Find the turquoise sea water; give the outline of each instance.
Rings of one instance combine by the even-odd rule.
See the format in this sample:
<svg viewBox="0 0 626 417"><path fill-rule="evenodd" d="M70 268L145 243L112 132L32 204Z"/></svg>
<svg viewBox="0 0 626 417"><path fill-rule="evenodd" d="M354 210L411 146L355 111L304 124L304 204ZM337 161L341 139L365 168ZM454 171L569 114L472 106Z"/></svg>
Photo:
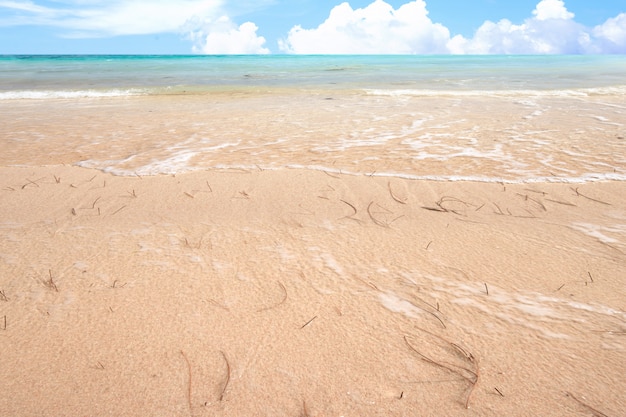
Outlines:
<svg viewBox="0 0 626 417"><path fill-rule="evenodd" d="M550 91L570 91L593 89L616 91L626 93L626 56L320 56L271 55L267 56L99 56L0 56L0 99L149 94L187 94L234 89L274 89L278 88L382 90L417 94L432 92L521 91L529 90Z"/></svg>

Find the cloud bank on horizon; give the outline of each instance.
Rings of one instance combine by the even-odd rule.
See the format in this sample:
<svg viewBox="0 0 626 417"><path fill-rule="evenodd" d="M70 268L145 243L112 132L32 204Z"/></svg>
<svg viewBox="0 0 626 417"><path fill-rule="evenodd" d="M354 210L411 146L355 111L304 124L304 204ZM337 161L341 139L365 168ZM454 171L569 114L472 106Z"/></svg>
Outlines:
<svg viewBox="0 0 626 417"><path fill-rule="evenodd" d="M431 21L425 0L408 1L396 9L384 0L373 0L367 7L353 9L347 1L332 8L327 18L316 27L304 28L299 25L293 26L277 43L278 52L293 54L577 54L626 53L626 11L594 27L588 27L576 21L575 15L568 10L563 0L540 0L525 20L515 23L505 18L496 22L485 21L470 38L454 34L443 24ZM0 10L10 11L11 17L0 17L0 27L36 25L59 28L66 38L110 37L124 35L143 35L163 33L178 33L191 42L193 52L209 54L266 54L271 52L256 23L249 21L239 24L234 20L248 11L259 9L277 3L273 0L240 1L236 9L229 9L227 0L58 0L51 2L24 0L0 0Z"/></svg>
<svg viewBox="0 0 626 417"><path fill-rule="evenodd" d="M505 18L497 22L485 21L470 39L459 35L451 36L449 29L430 20L425 0L411 1L396 9L382 0L376 0L365 8L353 10L346 2L332 9L328 18L316 28L306 29L295 25L284 39L278 42L280 50L287 53L308 54L322 53L397 54L571 54L592 53L626 53L626 13L622 13L593 28L588 28L576 22L574 14L568 11L563 0L540 0L530 17L520 24L515 24Z"/></svg>

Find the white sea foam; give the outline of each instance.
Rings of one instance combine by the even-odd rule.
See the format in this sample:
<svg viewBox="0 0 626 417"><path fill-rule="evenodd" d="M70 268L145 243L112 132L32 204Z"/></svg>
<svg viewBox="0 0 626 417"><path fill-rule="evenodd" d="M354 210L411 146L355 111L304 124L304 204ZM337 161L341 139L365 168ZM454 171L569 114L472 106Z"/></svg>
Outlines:
<svg viewBox="0 0 626 417"><path fill-rule="evenodd" d="M131 173L124 170L120 170L118 167L127 163L133 160L137 155L132 155L124 159L116 160L100 160L90 159L77 162L73 165L84 168L97 169L103 172L110 173L121 176L127 176L134 175L134 173Z"/></svg>
<svg viewBox="0 0 626 417"><path fill-rule="evenodd" d="M163 174L173 174L183 172L190 169L190 160L198 153L194 151L184 150L175 153L169 157L138 168L134 171L136 175L145 176Z"/></svg>
<svg viewBox="0 0 626 417"><path fill-rule="evenodd" d="M403 173L387 172L377 172L364 174L355 172L317 165L303 165L291 164L284 167L292 169L304 169L322 171L335 174L354 175L366 175L374 177L380 177L401 178L411 180L420 180L450 182L460 181L494 183L520 184L535 183L564 183L579 184L592 182L613 181L626 181L626 174L610 173L592 173L568 177L544 176L521 177L514 179L502 177L475 176L465 175L416 175ZM261 167L264 169L280 169L275 167ZM259 167L249 166L244 169L254 169ZM229 169L225 166L220 166L221 169ZM238 166L237 168L241 169L244 167Z"/></svg>
<svg viewBox="0 0 626 417"><path fill-rule="evenodd" d="M603 116L593 115L592 114L592 118L601 122L604 124L616 126L620 127L625 125L622 123L616 122L609 119Z"/></svg>
<svg viewBox="0 0 626 417"><path fill-rule="evenodd" d="M125 164L136 156L117 161L107 160L102 161L94 160L85 160L73 164L80 167L95 169L118 176L145 176L180 173L205 170L234 170L243 171L294 169L303 170L322 171L330 174L358 176L366 175L373 177L396 178L442 182L472 182L518 184L543 183L557 183L580 184L595 182L614 181L626 181L626 174L618 173L588 173L579 175L563 176L534 176L523 170L509 170L516 178L496 176L468 175L421 175L398 172L391 172L379 171L365 173L321 165L285 164L274 165L254 164L218 164L203 166L195 166L189 161L202 152L185 150L178 152L170 157L134 168L124 168ZM485 154L477 155L474 151L460 152L457 156L479 157L488 158L492 155Z"/></svg>
<svg viewBox="0 0 626 417"><path fill-rule="evenodd" d="M94 98L117 97L132 96L145 94L143 90L135 89L115 89L111 90L32 90L14 91L0 92L0 100L37 99L35 100L52 99L64 99L87 98Z"/></svg>
<svg viewBox="0 0 626 417"><path fill-rule="evenodd" d="M444 90L412 89L365 89L366 94L377 96L420 96L425 97L449 96L470 97L475 96L486 97L558 97L581 97L611 95L622 95L626 94L626 85L619 86L592 88L570 89L523 90L504 89L502 90Z"/></svg>

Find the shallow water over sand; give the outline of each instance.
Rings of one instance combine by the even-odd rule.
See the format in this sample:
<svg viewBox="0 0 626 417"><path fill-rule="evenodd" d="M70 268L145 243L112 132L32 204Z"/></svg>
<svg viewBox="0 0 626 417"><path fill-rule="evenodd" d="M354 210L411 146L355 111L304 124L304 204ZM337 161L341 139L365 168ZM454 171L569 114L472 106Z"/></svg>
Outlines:
<svg viewBox="0 0 626 417"><path fill-rule="evenodd" d="M626 108L620 95L563 96L527 93L458 96L406 94L393 95L359 91L311 91L281 90L262 93L249 92L183 95L0 101L4 121L0 138L3 151L0 161L3 165L71 164L98 169L120 175L155 175L216 168L265 169L300 167L334 172L449 180L470 179L485 181L546 181L579 182L608 179L626 180Z"/></svg>

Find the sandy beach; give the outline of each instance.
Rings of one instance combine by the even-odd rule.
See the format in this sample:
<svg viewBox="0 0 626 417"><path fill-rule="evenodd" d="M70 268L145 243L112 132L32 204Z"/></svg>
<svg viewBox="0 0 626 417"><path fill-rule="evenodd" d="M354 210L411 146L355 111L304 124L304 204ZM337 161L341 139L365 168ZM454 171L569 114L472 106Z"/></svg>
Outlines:
<svg viewBox="0 0 626 417"><path fill-rule="evenodd" d="M416 180L300 169L215 169L172 175L123 177L59 163L47 166L4 166L0 168L0 411L5 416L412 416L620 416L626 408L626 297L624 267L626 263L626 188L625 182L553 183L498 183Z"/></svg>
<svg viewBox="0 0 626 417"><path fill-rule="evenodd" d="M144 416L320 416L508 416L621 416L626 408L626 144L624 90L618 60L528 57L512 58L365 57L311 58L193 57L46 57L17 60L7 77L17 86L0 97L0 415L13 417ZM209 75L214 66L224 75Z"/></svg>

